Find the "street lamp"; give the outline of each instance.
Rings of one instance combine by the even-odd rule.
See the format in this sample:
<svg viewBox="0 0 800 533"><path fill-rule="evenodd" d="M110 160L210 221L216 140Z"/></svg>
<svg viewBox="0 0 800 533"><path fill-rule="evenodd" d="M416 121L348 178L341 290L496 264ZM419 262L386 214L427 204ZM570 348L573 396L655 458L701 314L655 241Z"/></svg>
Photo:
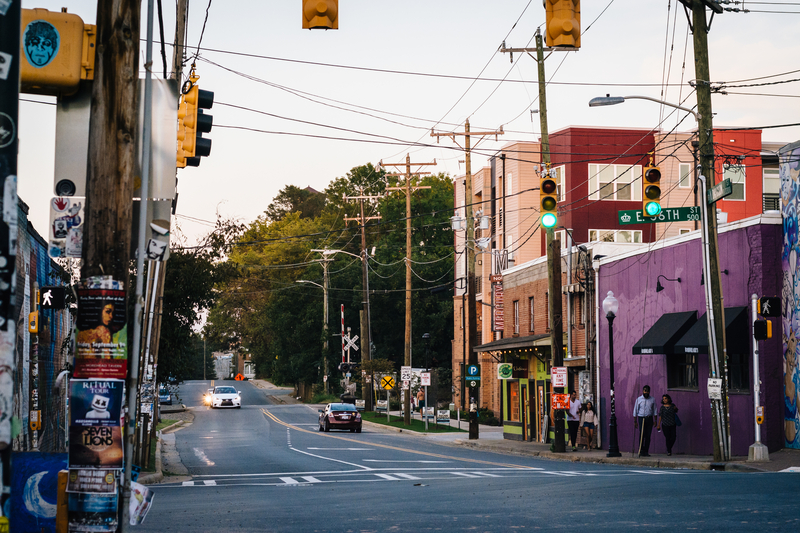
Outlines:
<svg viewBox="0 0 800 533"><path fill-rule="evenodd" d="M609 326L609 357L610 379L610 400L609 437L609 445L607 457L622 457L619 450L615 409L615 389L614 366L613 337L613 321L619 309L619 302L614 296L612 291L608 291L607 297L603 301L603 310L606 314Z"/></svg>
<svg viewBox="0 0 800 533"><path fill-rule="evenodd" d="M694 116L695 120L699 122L700 118L700 114L691 109L673 104L665 101L645 96L626 96L622 97L618 96L611 96L607 94L605 97L597 97L590 100L589 105L591 107L596 107L620 104L630 99L640 99L652 101L664 105L688 112Z"/></svg>
<svg viewBox="0 0 800 533"><path fill-rule="evenodd" d="M329 372L328 359L329 345L328 324L329 320L328 311L328 283L327 266L325 263L325 274L324 279L325 285L321 285L315 282L308 280L296 280L296 283L312 284L323 289L324 321L323 327L324 329L324 345L323 349L324 371L325 378L324 383L324 390L327 395L329 392L329 387L328 380Z"/></svg>

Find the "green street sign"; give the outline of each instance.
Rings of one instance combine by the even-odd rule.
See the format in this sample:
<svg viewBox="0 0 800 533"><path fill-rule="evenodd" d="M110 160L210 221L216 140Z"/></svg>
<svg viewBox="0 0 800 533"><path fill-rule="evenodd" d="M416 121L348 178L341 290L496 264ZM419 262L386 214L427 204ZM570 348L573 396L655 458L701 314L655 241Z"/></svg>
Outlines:
<svg viewBox="0 0 800 533"><path fill-rule="evenodd" d="M663 208L660 214L655 217L646 217L641 210L622 210L618 211L618 220L620 225L641 224L667 222L699 221L701 217L701 212L699 207L691 206L692 207Z"/></svg>
<svg viewBox="0 0 800 533"><path fill-rule="evenodd" d="M732 185L730 179L726 179L721 182L707 191L707 203L712 204L721 199L731 194L732 194Z"/></svg>

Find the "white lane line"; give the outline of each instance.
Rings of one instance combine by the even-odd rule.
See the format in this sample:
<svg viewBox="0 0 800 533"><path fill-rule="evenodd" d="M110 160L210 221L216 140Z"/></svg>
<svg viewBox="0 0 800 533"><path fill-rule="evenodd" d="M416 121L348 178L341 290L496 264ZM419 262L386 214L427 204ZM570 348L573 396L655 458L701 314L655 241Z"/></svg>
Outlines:
<svg viewBox="0 0 800 533"><path fill-rule="evenodd" d="M391 475L387 474L374 474L377 476L384 479L388 480L397 481L401 479L402 478L395 477Z"/></svg>
<svg viewBox="0 0 800 533"><path fill-rule="evenodd" d="M398 476L405 479L412 480L417 480L422 479L418 477L413 475L401 473L394 473L393 476Z"/></svg>
<svg viewBox="0 0 800 533"><path fill-rule="evenodd" d="M216 485L216 481L214 480L204 480L203 483L207 486L214 486Z"/></svg>
<svg viewBox="0 0 800 533"><path fill-rule="evenodd" d="M451 472L449 473L456 476L460 476L470 478L476 478L481 477L481 476L460 472Z"/></svg>
<svg viewBox="0 0 800 533"><path fill-rule="evenodd" d="M545 471L544 474L557 475L568 477L573 477L581 474L577 472L554 471Z"/></svg>
<svg viewBox="0 0 800 533"><path fill-rule="evenodd" d="M640 470L630 470L630 472L632 472L644 474L656 475L673 474L673 472L654 470L650 471Z"/></svg>
<svg viewBox="0 0 800 533"><path fill-rule="evenodd" d="M322 481L312 476L301 476L304 480L310 483L322 483Z"/></svg>
<svg viewBox="0 0 800 533"><path fill-rule="evenodd" d="M480 476L490 477L499 478L504 476L501 476L484 472L470 472L473 474Z"/></svg>
<svg viewBox="0 0 800 533"><path fill-rule="evenodd" d="M299 482L293 478L291 477L280 477L281 481L282 481L286 484L298 484Z"/></svg>
<svg viewBox="0 0 800 533"><path fill-rule="evenodd" d="M323 450L332 451L330 450L337 451L372 451L372 448L334 448L312 447L308 447L307 450Z"/></svg>
<svg viewBox="0 0 800 533"><path fill-rule="evenodd" d="M422 460L393 460L371 459L363 459L364 462L376 462L387 463L391 462L392 463L417 463L426 464L449 463L453 461L440 461L428 460L430 461Z"/></svg>
<svg viewBox="0 0 800 533"><path fill-rule="evenodd" d="M194 481L184 481L182 484L182 486L194 486Z"/></svg>

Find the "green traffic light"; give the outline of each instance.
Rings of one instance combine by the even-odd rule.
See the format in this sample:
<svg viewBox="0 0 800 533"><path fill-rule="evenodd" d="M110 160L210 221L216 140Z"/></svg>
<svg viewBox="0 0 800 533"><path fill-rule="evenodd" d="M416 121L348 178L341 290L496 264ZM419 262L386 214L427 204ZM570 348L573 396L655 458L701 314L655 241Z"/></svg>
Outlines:
<svg viewBox="0 0 800 533"><path fill-rule="evenodd" d="M557 216L551 213L545 213L541 218L541 225L546 228L551 228L555 227L557 223Z"/></svg>
<svg viewBox="0 0 800 533"><path fill-rule="evenodd" d="M661 211L661 205L657 202L648 202L645 206L645 214L648 216L654 217L659 215Z"/></svg>

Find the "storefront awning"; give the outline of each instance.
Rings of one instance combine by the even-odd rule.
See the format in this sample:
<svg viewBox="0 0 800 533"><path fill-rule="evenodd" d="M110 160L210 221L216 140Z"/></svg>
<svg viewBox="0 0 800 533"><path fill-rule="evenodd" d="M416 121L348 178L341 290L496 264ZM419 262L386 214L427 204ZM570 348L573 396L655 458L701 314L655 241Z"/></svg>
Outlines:
<svg viewBox="0 0 800 533"><path fill-rule="evenodd" d="M523 348L528 348L544 346L549 346L550 342L550 334L533 335L517 337L510 337L477 346L473 348L473 352L486 352L512 350Z"/></svg>
<svg viewBox="0 0 800 533"><path fill-rule="evenodd" d="M696 311L686 311L688 312L667 313L661 316L656 322L632 348L633 355L650 354L662 354L673 353L674 344L685 335L697 320L697 315Z"/></svg>
<svg viewBox="0 0 800 533"><path fill-rule="evenodd" d="M726 335L726 343L729 353L749 353L750 345L750 328L748 324L748 318L747 307L731 307L725 309ZM675 343L674 353L679 354L689 353L694 354L708 354L708 334L706 314L703 314L684 336Z"/></svg>

